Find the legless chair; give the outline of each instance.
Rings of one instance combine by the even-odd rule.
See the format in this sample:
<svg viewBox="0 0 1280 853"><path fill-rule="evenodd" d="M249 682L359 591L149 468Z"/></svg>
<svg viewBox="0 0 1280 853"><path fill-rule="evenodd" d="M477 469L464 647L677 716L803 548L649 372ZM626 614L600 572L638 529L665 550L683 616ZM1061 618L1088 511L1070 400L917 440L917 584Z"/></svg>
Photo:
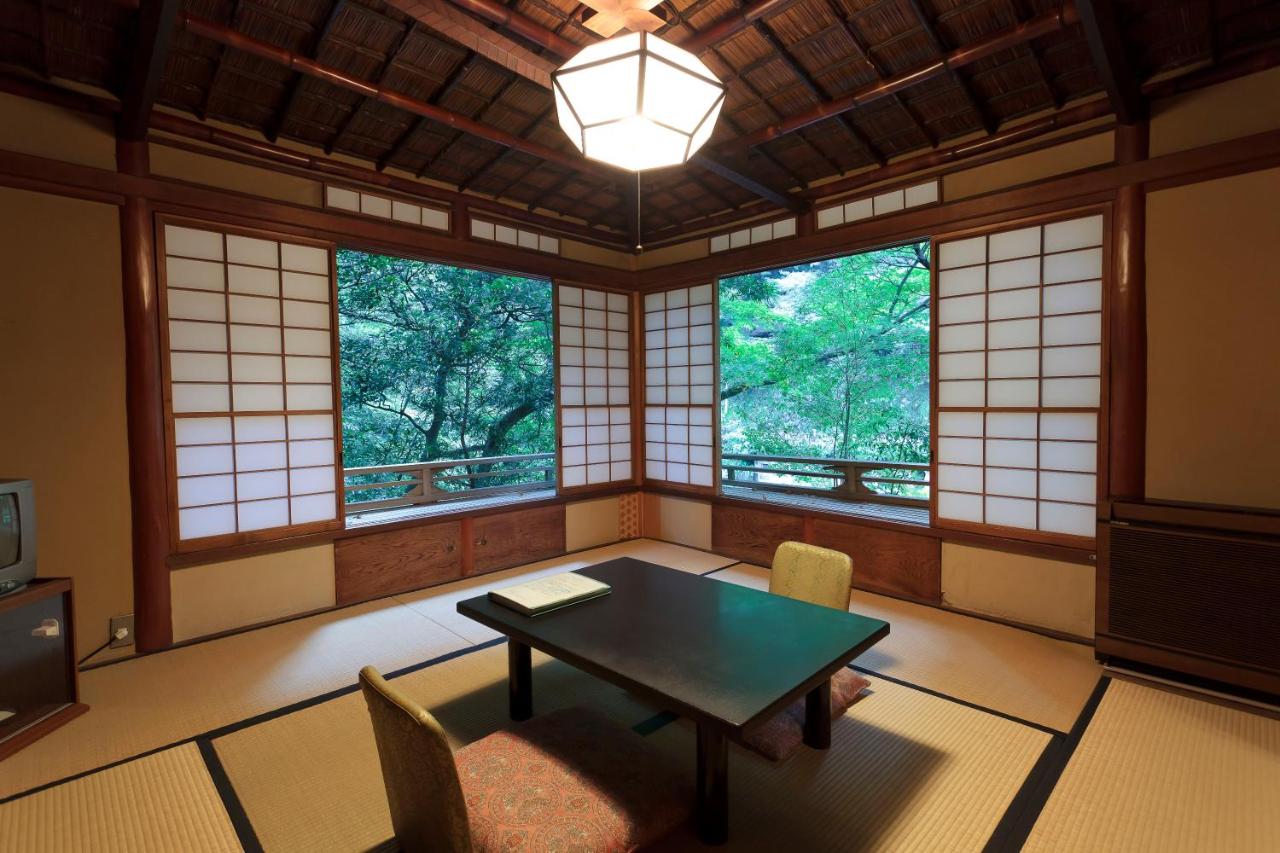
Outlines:
<svg viewBox="0 0 1280 853"><path fill-rule="evenodd" d="M689 817L692 792L685 774L654 754L640 736L589 709L558 710L493 734L452 753L442 728L430 713L384 680L373 667L364 667L358 679L369 708L396 839L401 849L410 853L480 853L484 851L540 851L568 849L631 851L656 841Z"/></svg>
<svg viewBox="0 0 1280 853"><path fill-rule="evenodd" d="M776 551L770 576L769 592L844 611L848 609L851 590L852 560L844 553L796 542L783 542ZM804 703L802 698L768 722L744 736L744 745L775 761L784 760L797 751L803 739ZM869 682L848 668L842 668L831 678L831 714L833 720L839 718L858 698Z"/></svg>

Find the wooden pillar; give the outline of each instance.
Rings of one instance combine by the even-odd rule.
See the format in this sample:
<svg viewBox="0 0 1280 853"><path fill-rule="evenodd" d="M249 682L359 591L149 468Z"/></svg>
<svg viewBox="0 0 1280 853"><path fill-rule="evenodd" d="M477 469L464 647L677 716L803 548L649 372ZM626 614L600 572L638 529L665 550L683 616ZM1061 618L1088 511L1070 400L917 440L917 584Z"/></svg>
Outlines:
<svg viewBox="0 0 1280 853"><path fill-rule="evenodd" d="M155 258L154 220L148 199L130 194L121 210L121 245L126 354L126 395L130 482L135 626L135 640L138 651L152 651L172 645L170 582L167 560L170 540L161 369L160 323ZM118 169L123 173L144 176L149 172L147 143L121 140L117 146Z"/></svg>
<svg viewBox="0 0 1280 853"><path fill-rule="evenodd" d="M1117 192L1113 221L1113 251L1110 302L1109 357L1110 398L1108 442L1109 455L1107 495L1111 498L1141 499L1145 492L1145 461L1147 370L1146 308L1145 291L1145 188L1140 184L1121 186ZM1116 161L1122 165L1146 159L1148 155L1149 128L1145 121L1116 127Z"/></svg>

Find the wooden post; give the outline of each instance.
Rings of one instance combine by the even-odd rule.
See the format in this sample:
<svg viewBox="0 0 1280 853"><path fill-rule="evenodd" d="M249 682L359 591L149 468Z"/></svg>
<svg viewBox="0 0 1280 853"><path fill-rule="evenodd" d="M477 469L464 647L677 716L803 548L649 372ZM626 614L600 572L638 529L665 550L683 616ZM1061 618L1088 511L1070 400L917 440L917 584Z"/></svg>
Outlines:
<svg viewBox="0 0 1280 853"><path fill-rule="evenodd" d="M1145 284L1145 188L1140 184L1121 186L1117 191L1113 221L1113 253L1110 300L1109 357L1110 398L1108 443L1109 449L1107 494L1109 498L1142 499L1145 492L1145 459L1147 364ZM1116 161L1122 165L1147 159L1149 133L1146 121L1129 125L1118 125L1116 131Z"/></svg>
<svg viewBox="0 0 1280 853"><path fill-rule="evenodd" d="M170 582L168 565L170 534L159 324L158 287L156 278L154 224L150 203L144 197L129 195L120 211L123 300L125 330L126 400L129 455L136 648L142 652L158 650L172 645ZM149 171L147 142L119 140L117 147L118 171L144 177Z"/></svg>

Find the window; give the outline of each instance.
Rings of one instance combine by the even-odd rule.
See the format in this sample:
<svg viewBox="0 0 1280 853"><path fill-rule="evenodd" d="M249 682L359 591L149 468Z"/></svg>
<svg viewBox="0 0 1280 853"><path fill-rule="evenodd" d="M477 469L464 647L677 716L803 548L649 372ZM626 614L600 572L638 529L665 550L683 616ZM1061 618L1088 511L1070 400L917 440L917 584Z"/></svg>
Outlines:
<svg viewBox="0 0 1280 853"><path fill-rule="evenodd" d="M1094 536L1101 387L1103 216L1095 215L939 243L937 518L943 526L992 528L1020 537L1090 539Z"/></svg>
<svg viewBox="0 0 1280 853"><path fill-rule="evenodd" d="M544 280L341 249L337 254L343 440L348 513L516 492L550 493L555 487L555 420L553 372L552 285Z"/></svg>
<svg viewBox="0 0 1280 853"><path fill-rule="evenodd" d="M714 292L710 284L644 294L645 388L645 479L706 488L713 487L714 443Z"/></svg>
<svg viewBox="0 0 1280 853"><path fill-rule="evenodd" d="M849 500L923 505L928 498L930 335L929 243L923 242L722 279L719 290L720 342L720 424L723 488L727 494L768 491L799 492Z"/></svg>
<svg viewBox="0 0 1280 853"><path fill-rule="evenodd" d="M162 309L165 324L167 401L178 548L184 550L277 535L282 528L324 528L336 525L338 517L330 291L331 248L322 244L229 232L212 227L165 223L161 233Z"/></svg>

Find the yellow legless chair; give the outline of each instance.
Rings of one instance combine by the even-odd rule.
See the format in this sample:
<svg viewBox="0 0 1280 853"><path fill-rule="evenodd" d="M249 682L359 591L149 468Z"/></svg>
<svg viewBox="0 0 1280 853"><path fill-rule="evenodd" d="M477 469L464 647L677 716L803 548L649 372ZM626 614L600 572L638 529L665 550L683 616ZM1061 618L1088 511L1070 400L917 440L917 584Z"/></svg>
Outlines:
<svg viewBox="0 0 1280 853"><path fill-rule="evenodd" d="M844 553L796 542L784 542L777 548L770 575L769 592L842 611L849 608L852 576L852 560ZM775 717L745 735L743 741L746 746L774 761L784 760L798 750L803 738L804 702L802 698ZM833 720L842 716L853 703L857 701L869 682L848 668L842 668L831 678L831 712Z"/></svg>
<svg viewBox="0 0 1280 853"><path fill-rule="evenodd" d="M682 769L651 749L639 734L585 707L560 709L497 732L453 752L439 723L431 714L367 666L360 671L359 682L369 710L398 848L409 853L489 853L534 853L567 849L630 851L652 844L689 817L693 792Z"/></svg>

